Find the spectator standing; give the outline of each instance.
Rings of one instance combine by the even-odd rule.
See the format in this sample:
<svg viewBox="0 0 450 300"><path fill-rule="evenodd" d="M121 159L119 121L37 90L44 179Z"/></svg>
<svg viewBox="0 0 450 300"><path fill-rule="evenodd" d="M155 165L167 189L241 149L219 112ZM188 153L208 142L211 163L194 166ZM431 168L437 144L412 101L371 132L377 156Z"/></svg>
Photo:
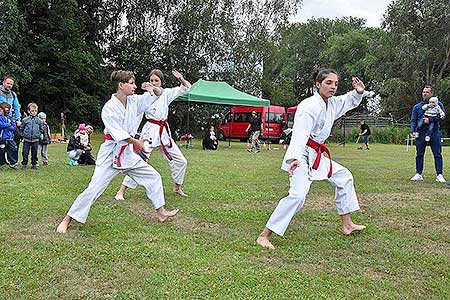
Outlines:
<svg viewBox="0 0 450 300"><path fill-rule="evenodd" d="M429 120L424 120L424 125L420 127L418 125L424 117L425 111L422 107L429 102L429 100L433 95L433 89L431 85L425 85L422 91L422 100L413 107L411 115L411 135L415 137L416 151L416 174L409 180L414 181L422 181L423 179L424 155L427 143L430 145L434 157L434 161L436 176L435 182L445 183L446 181L443 175L443 165L441 137L439 122L434 126L432 131L429 136L431 141L427 142L425 140L429 127ZM440 100L438 104L443 111L445 111L444 106Z"/></svg>
<svg viewBox="0 0 450 300"><path fill-rule="evenodd" d="M38 152L38 154L40 154L42 159L43 165L48 165L48 146L51 142L51 138L50 129L47 123L46 122L46 115L43 111L38 114L38 118L41 120L42 124L42 128L43 132L41 137L39 141Z"/></svg>
<svg viewBox="0 0 450 300"><path fill-rule="evenodd" d="M246 130L246 132L251 132L250 138L251 142L251 148L246 150L254 153L259 153L260 151L260 144L259 137L262 131L263 131L263 127L261 118L257 115L256 111L252 111L252 116L249 122L249 124Z"/></svg>
<svg viewBox="0 0 450 300"><path fill-rule="evenodd" d="M6 75L3 80L2 85L0 85L0 103L6 102L6 103L10 104L10 111L8 115L14 119L16 123L16 128L14 134L14 138L16 146L16 150L14 154L16 162L18 159L18 151L19 145L22 135L20 131L21 121L20 105L16 93L12 89L14 85L14 79L11 75Z"/></svg>
<svg viewBox="0 0 450 300"><path fill-rule="evenodd" d="M23 133L23 149L22 154L23 158L22 163L22 170L25 170L27 168L28 160L28 156L31 149L31 161L32 169L38 169L38 157L37 157L39 141L43 134L42 123L38 117L37 118L38 106L36 103L33 102L28 104L27 108L29 115L25 118L24 118L20 128Z"/></svg>
<svg viewBox="0 0 450 300"><path fill-rule="evenodd" d="M359 136L363 137L362 138L362 143L360 147L357 149L364 150L369 150L368 144L371 133L369 126L366 124L364 120L361 120L360 124L361 124Z"/></svg>
<svg viewBox="0 0 450 300"><path fill-rule="evenodd" d="M17 169L17 158L16 160L17 147L14 141L14 132L16 128L16 124L13 118L9 115L10 109L10 104L6 102L0 103L0 166L6 165L6 157L8 161L11 168Z"/></svg>

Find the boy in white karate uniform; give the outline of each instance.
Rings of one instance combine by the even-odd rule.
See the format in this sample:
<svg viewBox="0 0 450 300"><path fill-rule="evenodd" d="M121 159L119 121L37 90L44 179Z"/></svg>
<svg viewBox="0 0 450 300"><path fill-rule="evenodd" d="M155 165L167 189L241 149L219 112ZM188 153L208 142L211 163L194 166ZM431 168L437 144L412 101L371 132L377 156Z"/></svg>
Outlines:
<svg viewBox="0 0 450 300"><path fill-rule="evenodd" d="M160 90L148 83L144 83L142 88L153 93L148 92L141 95L133 95L136 88L134 74L126 71L116 71L111 74L111 80L117 91L103 107L101 116L105 126L104 132L105 136L104 141L99 150L94 173L88 187L77 197L67 214L58 226L56 232L62 234L66 233L70 223L74 219L81 223L85 223L91 206L104 191L114 177L120 172L125 173L139 184L145 187L147 195L156 211L159 221L163 222L167 219L176 215L178 210L167 211L164 207L165 203L161 178L160 174L144 161L136 153L137 149L145 152L144 141L133 138L144 113L153 102L159 99L152 94L159 96Z"/></svg>
<svg viewBox="0 0 450 300"><path fill-rule="evenodd" d="M283 160L282 169L288 172L290 176L290 184L289 195L281 200L269 219L263 231L257 239L257 244L270 249L275 248L269 239L273 232L282 236L296 212L300 210L303 205L311 184L315 180L326 180L336 189L335 198L335 203L342 222L342 231L344 235L349 235L354 232L363 230L366 226L354 224L351 219L350 213L360 209L354 187L352 175L348 169L331 160L329 151L324 143L330 134L334 121L360 104L365 87L362 81L357 78L352 78L352 83L355 90L341 96L333 97L337 89L338 83L338 76L334 70L325 69L318 72L316 79L317 92L311 97L306 99L299 104L295 115L293 131L291 142ZM329 158L323 156L324 151Z"/></svg>
<svg viewBox="0 0 450 300"><path fill-rule="evenodd" d="M169 106L176 98L185 94L189 91L191 84L178 72L173 69L172 74L180 81L181 86L173 88L167 88L163 89L159 100L154 102L145 113L147 121L144 126L141 133L141 139L149 139L147 151L149 157L154 148L158 148L165 159L168 163L172 173L172 177L175 183L174 192L180 196L187 197L181 187L183 183L187 166L187 161L177 145L170 135L170 130L167 121L169 110ZM126 176L120 188L115 197L116 200L124 200L124 193L127 188L136 188L137 184L130 176ZM149 80L152 85L159 88L164 84L164 76L161 70L155 69L149 73Z"/></svg>

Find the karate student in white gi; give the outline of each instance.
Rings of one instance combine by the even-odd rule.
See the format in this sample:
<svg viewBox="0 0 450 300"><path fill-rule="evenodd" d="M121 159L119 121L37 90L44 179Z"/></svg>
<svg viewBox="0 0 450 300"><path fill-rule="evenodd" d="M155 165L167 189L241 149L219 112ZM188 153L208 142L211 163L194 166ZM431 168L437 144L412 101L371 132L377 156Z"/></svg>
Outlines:
<svg viewBox="0 0 450 300"><path fill-rule="evenodd" d="M270 249L276 249L269 239L273 231L282 237L296 212L300 210L303 205L311 184L315 180L326 180L336 189L335 196L335 202L338 213L342 220L342 231L344 235L349 235L355 232L363 230L366 226L354 224L351 219L350 213L359 210L359 206L354 186L352 175L348 169L331 160L330 153L324 143L330 134L334 121L360 104L365 87L362 81L358 78L352 78L353 91L341 96L334 96L338 86L338 76L334 70L324 69L317 74L315 85L317 89L314 95L304 100L299 104L295 115L292 139L282 163L282 169L288 172L290 179L289 195L281 200L273 212L260 236L256 240L257 244ZM323 151L327 154L329 158L324 156Z"/></svg>
<svg viewBox="0 0 450 300"><path fill-rule="evenodd" d="M191 84L177 71L173 70L172 73L181 83L180 87L162 89L162 93L159 100L154 102L145 113L147 121L142 130L141 138L149 140L147 150L149 158L152 151L157 148L168 163L172 173L172 177L175 183L174 192L179 195L185 197L189 196L182 190L187 164L188 162L171 136L169 126L167 121L169 110L169 105L178 97L185 94L189 91ZM124 194L127 188L136 188L137 184L130 176L126 176L120 188L115 197L116 200L124 200ZM155 69L149 73L149 80L152 85L159 88L164 84L164 76L161 70Z"/></svg>
<svg viewBox="0 0 450 300"><path fill-rule="evenodd" d="M74 219L81 223L85 223L91 206L104 191L111 181L119 172L123 172L141 185L145 187L147 195L156 211L159 221L163 222L167 219L176 215L178 210L167 211L164 207L165 202L161 177L159 173L136 154L137 150L145 151L144 141L133 138L136 133L144 112L148 109L153 102L159 99L152 94L159 96L160 90L149 83L143 83L142 88L148 92L141 95L133 95L136 88L134 74L126 71L116 71L111 74L111 80L117 91L103 107L101 115L105 126L104 133L104 141L99 150L95 169L89 185L75 200L67 214L58 226L56 232L62 234L66 233L70 223Z"/></svg>

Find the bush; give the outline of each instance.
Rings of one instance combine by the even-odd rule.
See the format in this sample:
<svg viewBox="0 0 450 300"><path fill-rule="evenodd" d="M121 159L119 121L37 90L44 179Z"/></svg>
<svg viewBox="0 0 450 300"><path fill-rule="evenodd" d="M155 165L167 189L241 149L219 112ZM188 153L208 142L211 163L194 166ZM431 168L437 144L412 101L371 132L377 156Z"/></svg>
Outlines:
<svg viewBox="0 0 450 300"><path fill-rule="evenodd" d="M395 127L377 128L371 127L371 135L370 142L374 143L391 144L403 144L410 133L410 127ZM344 137L343 133L341 129L335 129L332 136L329 140L336 142L340 142L340 143L344 141ZM358 135L360 131L355 128L351 133L347 133L345 137L346 141L356 141Z"/></svg>

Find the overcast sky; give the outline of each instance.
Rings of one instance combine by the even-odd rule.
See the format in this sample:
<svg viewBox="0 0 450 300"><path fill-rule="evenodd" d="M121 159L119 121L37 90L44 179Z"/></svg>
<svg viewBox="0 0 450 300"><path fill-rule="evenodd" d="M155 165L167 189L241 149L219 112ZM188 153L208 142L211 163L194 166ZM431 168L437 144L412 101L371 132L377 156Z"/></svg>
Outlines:
<svg viewBox="0 0 450 300"><path fill-rule="evenodd" d="M293 18L292 22L305 22L309 19L323 17L332 19L350 16L363 18L367 20L367 26L372 27L380 27L382 19L387 7L393 0L376 0L372 1L360 0L303 0L299 13Z"/></svg>

